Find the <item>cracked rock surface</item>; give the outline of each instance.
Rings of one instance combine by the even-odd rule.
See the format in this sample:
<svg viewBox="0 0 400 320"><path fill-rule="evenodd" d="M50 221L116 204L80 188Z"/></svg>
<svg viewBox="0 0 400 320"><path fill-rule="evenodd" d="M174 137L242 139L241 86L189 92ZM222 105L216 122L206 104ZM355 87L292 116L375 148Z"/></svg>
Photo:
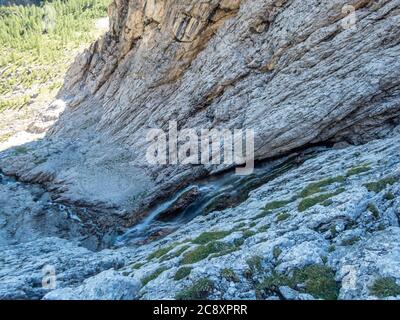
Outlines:
<svg viewBox="0 0 400 320"><path fill-rule="evenodd" d="M46 238L3 248L1 254L0 295L4 298L40 298L47 294L45 299L93 299L101 297L139 299L194 298L225 299L400 299L400 153L400 136L397 134L389 138L374 141L362 146L326 151L313 157L297 168L292 169L253 191L247 201L236 207L199 216L163 239L145 245L102 251L95 253L81 247L71 241L54 238ZM54 265L57 272L57 289L53 292L41 289L42 269L47 264ZM134 288L135 296L127 295L126 287ZM106 274L96 275L104 270L110 270ZM106 291L100 290L107 281Z"/></svg>

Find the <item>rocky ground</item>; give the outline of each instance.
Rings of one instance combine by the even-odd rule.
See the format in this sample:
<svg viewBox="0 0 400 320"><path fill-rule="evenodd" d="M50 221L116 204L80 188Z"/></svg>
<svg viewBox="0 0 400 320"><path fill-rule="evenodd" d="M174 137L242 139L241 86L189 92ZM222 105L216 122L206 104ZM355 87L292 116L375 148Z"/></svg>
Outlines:
<svg viewBox="0 0 400 320"><path fill-rule="evenodd" d="M92 252L70 241L48 237L4 247L1 255L0 296L4 298L43 298L47 299L110 298L163 299L167 298L260 299L391 299L400 298L400 153L400 135L396 133L392 137L363 145L331 150L316 155L298 168L293 169L253 191L247 201L236 207L199 216L166 238L137 247ZM42 269L44 265L54 265L57 277L57 290L45 290L40 285L43 276ZM25 217L25 228L31 224L29 211L17 214ZM13 187L1 184L3 192Z"/></svg>

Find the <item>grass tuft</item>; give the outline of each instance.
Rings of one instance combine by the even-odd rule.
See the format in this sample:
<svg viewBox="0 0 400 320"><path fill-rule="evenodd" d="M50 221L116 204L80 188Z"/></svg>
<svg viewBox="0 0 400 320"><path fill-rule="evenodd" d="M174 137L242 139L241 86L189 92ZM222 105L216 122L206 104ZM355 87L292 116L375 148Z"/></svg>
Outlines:
<svg viewBox="0 0 400 320"><path fill-rule="evenodd" d="M329 199L340 194L344 192L346 190L343 188L341 188L332 193L327 193L319 195L318 196L304 199L300 202L298 208L299 212L302 212L318 204L322 204L323 203Z"/></svg>
<svg viewBox="0 0 400 320"><path fill-rule="evenodd" d="M375 219L378 220L380 218L380 214L379 210L374 203L369 203L367 207L368 211L370 211Z"/></svg>
<svg viewBox="0 0 400 320"><path fill-rule="evenodd" d="M258 286L258 290L271 291L276 291L281 286L288 286L295 290L305 293L311 294L313 297L328 300L337 300L339 292L339 285L335 280L335 275L332 269L323 265L311 265L313 266L308 266L301 269L294 269L291 276L275 273L268 277Z"/></svg>
<svg viewBox="0 0 400 320"><path fill-rule="evenodd" d="M196 239L192 240L192 243L197 244L204 244L208 243L212 241L219 240L224 238L230 234L231 234L231 231L214 231L212 232L205 232L198 236Z"/></svg>
<svg viewBox="0 0 400 320"><path fill-rule="evenodd" d="M184 254L181 264L192 264L205 259L212 254L223 253L231 251L236 249L237 248L233 245L221 242L215 241L214 241L205 245L199 246L192 250Z"/></svg>
<svg viewBox="0 0 400 320"><path fill-rule="evenodd" d="M178 300L202 300L207 299L210 294L213 290L214 288L214 284L211 280L207 278L203 278L194 283L189 287L176 294L175 298Z"/></svg>
<svg viewBox="0 0 400 320"><path fill-rule="evenodd" d="M240 281L238 277L232 269L228 268L223 268L220 273L221 277L225 278L227 281L232 282L238 282Z"/></svg>
<svg viewBox="0 0 400 320"><path fill-rule="evenodd" d="M346 176L347 174L347 178L348 177L356 175L360 175L359 174L367 172L371 170L371 167L368 165L360 165L362 166L355 167L348 170Z"/></svg>
<svg viewBox="0 0 400 320"><path fill-rule="evenodd" d="M325 179L322 180L314 183L309 184L306 188L303 189L299 195L301 198L305 198L321 192L323 191L322 188L331 185L335 183L341 183L345 182L346 178L343 176L336 176L338 177L333 177Z"/></svg>
<svg viewBox="0 0 400 320"><path fill-rule="evenodd" d="M377 181L364 184L364 185L368 190L369 192L373 192L378 193L382 191L386 188L387 185L392 185L396 183L397 181L398 180L394 177L387 177Z"/></svg>
<svg viewBox="0 0 400 320"><path fill-rule="evenodd" d="M178 281L183 279L189 276L192 270L192 267L183 267L179 269L178 269L176 273L175 272L174 280Z"/></svg>
<svg viewBox="0 0 400 320"><path fill-rule="evenodd" d="M150 282L154 280L165 271L169 268L163 267L161 267L159 268L149 275L145 277L141 280L143 286L147 285Z"/></svg>

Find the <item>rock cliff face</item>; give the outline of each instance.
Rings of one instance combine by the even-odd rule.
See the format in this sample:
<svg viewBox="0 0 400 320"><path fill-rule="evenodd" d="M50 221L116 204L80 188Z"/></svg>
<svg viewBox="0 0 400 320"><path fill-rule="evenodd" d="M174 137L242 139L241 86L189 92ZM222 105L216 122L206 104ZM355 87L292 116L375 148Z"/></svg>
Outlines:
<svg viewBox="0 0 400 320"><path fill-rule="evenodd" d="M20 175L25 180L49 183L65 200L105 204L125 209L139 208L171 193L196 178L207 175L217 168L207 167L173 166L159 167L148 165L144 159L148 145L145 138L149 128L161 128L167 131L169 121L177 121L179 128L249 128L255 130L255 158L260 159L278 156L309 144L330 141L345 141L358 144L385 135L399 122L399 50L399 1L336 0L332 1L261 0L251 1L227 0L222 1L122 0L113 2L110 7L110 31L79 58L69 72L61 97L68 107L44 143L41 151L48 161L37 166L26 160L1 161L4 172ZM346 8L350 5L355 11L353 17ZM48 138L53 140L49 151Z"/></svg>
<svg viewBox="0 0 400 320"><path fill-rule="evenodd" d="M225 170L227 166L151 165L145 161L148 130L152 128L167 130L170 122L176 121L179 129L255 129L255 160L269 160L318 144L354 145L344 150L332 150L257 188L245 203L220 212L218 207L164 239L139 248L93 253L93 270L60 283L61 289L46 297L92 297L99 283L114 273L108 273L83 284L83 279L107 269L126 267L123 274L142 281L141 289L132 281L125 284L136 288L138 298L189 297L199 287L210 288L207 298L232 298L371 298L381 295L373 289L375 281L391 281L391 296L399 296L395 281L400 281L398 151L400 111L400 0L219 0L114 0L110 7L110 31L90 47L71 67L57 104L65 104L65 110L44 139L0 154L0 168L4 174L15 176L18 181L2 187L4 200L12 189L19 191L4 218L5 224L12 220L12 207L26 196L41 213L58 202L65 205L60 214L74 210L73 222L57 236L76 239L87 248L100 248L105 244L93 239L83 240L88 225L95 229L91 235L112 237L120 226L129 226L148 214L152 206L197 180ZM50 259L45 252L37 252L34 243L61 242L53 237L62 217L51 216L47 230L39 230L35 223L47 220L43 215L26 219L28 227L17 232L29 231L31 243L17 245L6 252L7 266L1 275L5 279L19 268L17 256L20 250L32 251L38 264L27 271L39 274L37 266ZM3 297L42 297L46 291L25 289L33 285L22 271L14 285L8 281L0 290ZM39 201L28 191L15 184L21 182L41 184ZM4 244L14 244L10 224L0 238ZM71 244L53 255L66 257L75 247ZM329 285L323 293L311 288L320 281ZM193 200L178 199L174 212ZM216 233L203 235L207 240L196 240L196 235L210 230ZM113 265L114 254L124 260ZM150 253L160 248L164 250L150 257ZM83 248L74 259L79 262ZM117 292L112 297L127 297ZM104 258L107 263L96 263Z"/></svg>

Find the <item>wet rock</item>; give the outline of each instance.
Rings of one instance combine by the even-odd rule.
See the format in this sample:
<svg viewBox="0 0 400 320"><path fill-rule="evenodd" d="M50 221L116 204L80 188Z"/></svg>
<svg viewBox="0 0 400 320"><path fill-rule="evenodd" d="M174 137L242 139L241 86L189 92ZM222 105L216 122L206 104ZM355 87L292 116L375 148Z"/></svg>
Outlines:
<svg viewBox="0 0 400 320"><path fill-rule="evenodd" d="M169 220L174 218L175 217L190 205L197 200L201 193L198 187L194 186L190 188L185 192L165 210L161 212L157 218L157 219L162 221L165 220Z"/></svg>

